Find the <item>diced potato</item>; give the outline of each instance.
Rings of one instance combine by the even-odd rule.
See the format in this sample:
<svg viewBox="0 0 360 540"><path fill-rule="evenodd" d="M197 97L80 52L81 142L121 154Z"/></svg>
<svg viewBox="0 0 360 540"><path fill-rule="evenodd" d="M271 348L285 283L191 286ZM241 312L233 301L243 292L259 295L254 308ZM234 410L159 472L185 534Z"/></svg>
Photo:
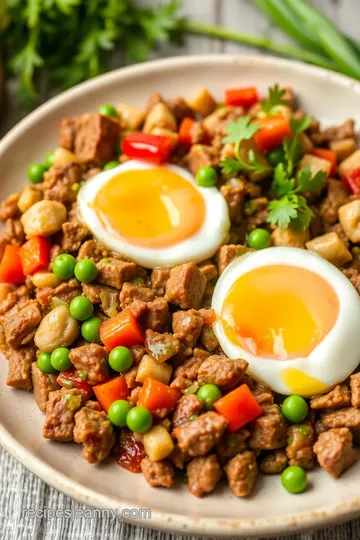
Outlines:
<svg viewBox="0 0 360 540"><path fill-rule="evenodd" d="M341 176L344 176L345 174L350 172L360 167L360 149L358 149L343 161L341 163L339 166L339 172Z"/></svg>
<svg viewBox="0 0 360 540"><path fill-rule="evenodd" d="M203 87L203 88L198 89L192 97L188 102L189 106L195 111L203 116L207 116L211 114L215 110L217 106L216 102L207 89Z"/></svg>
<svg viewBox="0 0 360 540"><path fill-rule="evenodd" d="M217 109L206 117L202 122L202 124L206 131L211 134L216 130L218 124L226 118L230 114L234 107L229 106L225 106Z"/></svg>
<svg viewBox="0 0 360 540"><path fill-rule="evenodd" d="M168 137L173 139L174 143L174 145L177 144L178 138L178 134L175 132L168 130L164 128L156 127L151 130L150 133L157 135Z"/></svg>
<svg viewBox="0 0 360 540"><path fill-rule="evenodd" d="M329 145L331 150L336 151L337 157L339 163L343 161L356 151L357 147L356 142L354 138L347 138L337 141L331 141Z"/></svg>
<svg viewBox="0 0 360 540"><path fill-rule="evenodd" d="M155 128L162 128L170 131L177 132L177 125L176 120L173 114L167 105L163 103L157 103L151 110L146 117L143 129L143 131L149 133Z"/></svg>
<svg viewBox="0 0 360 540"><path fill-rule="evenodd" d="M39 271L34 274L32 278L33 285L38 288L44 288L49 287L54 288L61 284L62 282L55 274L51 272Z"/></svg>
<svg viewBox="0 0 360 540"><path fill-rule="evenodd" d="M308 228L300 231L296 231L290 228L285 229L277 228L272 232L271 237L273 246L285 246L290 247L305 248L305 244L309 241L310 237Z"/></svg>
<svg viewBox="0 0 360 540"><path fill-rule="evenodd" d="M311 154L306 153L302 158L299 166L299 170L305 167L309 167L313 175L320 171L325 171L327 177L329 176L331 168L331 163L327 160L318 157Z"/></svg>
<svg viewBox="0 0 360 540"><path fill-rule="evenodd" d="M38 202L42 199L42 193L38 190L36 190L30 186L25 186L21 193L17 204L19 209L22 213L26 212L31 206Z"/></svg>
<svg viewBox="0 0 360 540"><path fill-rule="evenodd" d="M6 298L8 294L14 290L14 286L10 284L6 283L0 283L0 302L2 302Z"/></svg>
<svg viewBox="0 0 360 540"><path fill-rule="evenodd" d="M360 242L360 200L356 199L340 207L338 212L339 218L340 223L346 235L351 242L358 243Z"/></svg>
<svg viewBox="0 0 360 540"><path fill-rule="evenodd" d="M139 365L136 380L137 382L144 383L147 378L150 377L165 384L168 384L170 380L172 372L172 367L165 362L161 364L156 363L154 359L149 355L144 355Z"/></svg>
<svg viewBox="0 0 360 540"><path fill-rule="evenodd" d="M349 261L352 260L352 256L344 243L335 232L330 232L315 238L306 243L307 249L317 252L321 256L336 266L340 266Z"/></svg>
<svg viewBox="0 0 360 540"><path fill-rule="evenodd" d="M53 164L55 166L63 166L68 164L69 163L79 162L79 160L77 156L72 152L62 147L57 147L54 153L54 157Z"/></svg>
<svg viewBox="0 0 360 540"><path fill-rule="evenodd" d="M117 106L117 111L124 125L125 130L134 131L140 128L144 121L145 117L145 111L141 110L137 108L132 105L126 103L122 103Z"/></svg>
<svg viewBox="0 0 360 540"><path fill-rule="evenodd" d="M174 448L174 444L172 439L170 435L164 426L160 425L156 425L143 435L143 439L142 441L147 455L150 460L155 462L160 461L168 457L172 452Z"/></svg>
<svg viewBox="0 0 360 540"><path fill-rule="evenodd" d="M310 153L314 146L310 138L306 133L302 132L299 137L300 142L301 144L303 154L304 153Z"/></svg>

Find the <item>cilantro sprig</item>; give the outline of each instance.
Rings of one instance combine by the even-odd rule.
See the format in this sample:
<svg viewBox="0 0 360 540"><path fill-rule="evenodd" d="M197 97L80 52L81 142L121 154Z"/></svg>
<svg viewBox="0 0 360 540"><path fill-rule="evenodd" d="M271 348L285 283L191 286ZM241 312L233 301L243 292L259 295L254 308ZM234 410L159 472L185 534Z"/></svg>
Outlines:
<svg viewBox="0 0 360 540"><path fill-rule="evenodd" d="M289 105L289 100L283 98L286 93L286 90L280 88L278 84L273 85L275 86L269 88L269 93L268 98L261 103L261 107L262 111L269 115L273 115L278 114L279 110L278 107L285 105L285 106Z"/></svg>
<svg viewBox="0 0 360 540"><path fill-rule="evenodd" d="M253 122L253 119L249 116L244 116L227 124L226 129L227 135L221 140L224 144L229 143L234 144L234 152L236 159L229 158L225 158L220 164L222 168L222 173L228 175L235 174L239 172L255 173L259 174L271 172L272 168L268 165L263 163L259 154L252 149L249 149L246 154L246 160L240 155L240 146L243 140L250 140L259 129L259 125Z"/></svg>

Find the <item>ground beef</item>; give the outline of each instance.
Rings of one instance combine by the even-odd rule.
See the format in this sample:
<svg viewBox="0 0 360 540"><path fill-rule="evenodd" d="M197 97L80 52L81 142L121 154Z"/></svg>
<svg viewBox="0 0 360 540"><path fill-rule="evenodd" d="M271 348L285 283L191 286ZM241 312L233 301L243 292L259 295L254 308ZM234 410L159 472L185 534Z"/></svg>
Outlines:
<svg viewBox="0 0 360 540"><path fill-rule="evenodd" d="M314 446L314 451L317 457L319 463L329 474L335 478L337 478L351 466L357 460L357 454L352 445L352 436L350 430L346 428L340 428L338 429L331 429L321 434Z"/></svg>
<svg viewBox="0 0 360 540"><path fill-rule="evenodd" d="M341 140L347 138L355 138L355 131L354 129L355 123L353 119L348 119L342 124L338 126L333 126L329 127L322 131L316 132L311 134L311 138L316 145L323 145L330 142L337 140Z"/></svg>
<svg viewBox="0 0 360 540"><path fill-rule="evenodd" d="M214 263L210 260L207 260L197 265L199 269L205 276L208 281L215 279L217 276L217 269Z"/></svg>
<svg viewBox="0 0 360 540"><path fill-rule="evenodd" d="M46 415L43 432L44 438L66 442L73 440L73 432L75 424L74 418L76 413L84 404L87 399L87 393L74 387L73 389L63 389L55 391L49 393L49 397L46 406Z"/></svg>
<svg viewBox="0 0 360 540"><path fill-rule="evenodd" d="M101 283L120 290L125 282L129 281L135 277L136 273L136 264L132 262L128 262L122 261L115 259L109 259L105 258L105 259L100 260L97 264L98 271L97 280Z"/></svg>
<svg viewBox="0 0 360 540"><path fill-rule="evenodd" d="M70 304L73 299L81 294L82 291L79 283L74 277L68 281L62 283L55 288L48 287L41 289L37 289L36 297L40 305L45 306L49 306L53 297L55 297L69 304Z"/></svg>
<svg viewBox="0 0 360 540"><path fill-rule="evenodd" d="M75 368L86 373L87 375L87 382L92 385L93 385L103 382L109 378L109 372L107 360L107 354L104 348L99 345L94 343L89 344L71 349L69 357Z"/></svg>
<svg viewBox="0 0 360 540"><path fill-rule="evenodd" d="M128 388L131 389L136 388L140 384L137 380L138 366L132 366L128 371L124 372L123 373Z"/></svg>
<svg viewBox="0 0 360 540"><path fill-rule="evenodd" d="M100 308L107 316L111 317L117 314L120 310L119 291L115 288L97 284L95 283L87 284L83 283L83 294L88 297L90 301L94 304L100 304Z"/></svg>
<svg viewBox="0 0 360 540"><path fill-rule="evenodd" d="M77 193L77 188L82 179L82 170L80 165L75 163L70 163L62 166L51 167L44 175L43 190L44 188L44 200L50 200L57 201L67 206L69 206L76 201Z"/></svg>
<svg viewBox="0 0 360 540"><path fill-rule="evenodd" d="M152 356L159 364L166 361L178 353L180 347L180 343L178 339L171 334L167 333L160 334L149 329L145 333L145 348L148 354Z"/></svg>
<svg viewBox="0 0 360 540"><path fill-rule="evenodd" d="M343 427L354 428L360 427L360 409L352 407L347 407L349 408L344 408L333 411L326 411L321 414L320 419L324 427L328 429L333 428L339 428Z"/></svg>
<svg viewBox="0 0 360 540"><path fill-rule="evenodd" d="M314 463L313 442L314 444L314 432L312 423L308 422L303 424L295 424L288 427L286 453L289 460L289 465L293 465L301 467L305 469L309 469L313 467Z"/></svg>
<svg viewBox="0 0 360 540"><path fill-rule="evenodd" d="M130 349L132 353L135 365L138 365L143 357L146 353L146 350L144 346L142 345L133 345L135 346L130 347Z"/></svg>
<svg viewBox="0 0 360 540"><path fill-rule="evenodd" d="M73 252L78 251L83 241L89 234L89 230L83 225L77 221L73 221L71 222L67 222L62 225L63 236L62 243L62 249L66 252Z"/></svg>
<svg viewBox="0 0 360 540"><path fill-rule="evenodd" d="M238 185L225 185L221 186L220 191L224 197L226 201L228 206L230 219L232 223L236 225L241 223L243 218L243 209L245 193L244 185L241 181Z"/></svg>
<svg viewBox="0 0 360 540"><path fill-rule="evenodd" d="M4 230L5 238L7 242L15 245L19 245L19 246L23 244L25 240L25 235L23 225L19 219L10 218L6 220Z"/></svg>
<svg viewBox="0 0 360 540"><path fill-rule="evenodd" d="M95 113L90 113L75 118L65 119L61 121L60 145L69 150L74 152L81 160L93 163L100 166L109 161L114 157L116 145L118 141L120 133L120 123L115 119Z"/></svg>
<svg viewBox="0 0 360 540"><path fill-rule="evenodd" d="M358 371L358 373L351 375L350 379L351 393L351 403L353 407L360 407L360 374Z"/></svg>
<svg viewBox="0 0 360 540"><path fill-rule="evenodd" d="M334 387L331 391L327 393L313 398L310 402L310 407L313 409L338 409L350 405L350 393L348 388L343 384Z"/></svg>
<svg viewBox="0 0 360 540"><path fill-rule="evenodd" d="M274 404L274 395L270 388L266 387L266 386L256 382L252 390L253 395L257 401L261 406L270 405Z"/></svg>
<svg viewBox="0 0 360 540"><path fill-rule="evenodd" d="M136 406L138 402L140 395L141 390L141 386L136 386L138 387L133 388L131 392L129 398L128 396L128 401L134 406Z"/></svg>
<svg viewBox="0 0 360 540"><path fill-rule="evenodd" d="M281 448L286 445L286 427L285 422L278 405L263 406L264 414L256 419L254 421L250 426L251 435L249 442L249 446L254 449L271 450Z"/></svg>
<svg viewBox="0 0 360 540"><path fill-rule="evenodd" d="M175 377L182 378L190 382L189 387L197 377L198 371L203 361L200 357L193 356L186 360L183 365L176 368L175 373Z"/></svg>
<svg viewBox="0 0 360 540"><path fill-rule="evenodd" d="M174 484L174 470L172 465L169 461L165 460L163 461L153 462L148 458L144 458L141 462L141 469L148 484L152 487L164 487L171 488Z"/></svg>
<svg viewBox="0 0 360 540"><path fill-rule="evenodd" d="M193 144L186 158L186 162L189 168L190 172L194 175L196 175L197 171L204 166L217 167L220 159L220 155L217 149L211 146L204 145L200 144Z"/></svg>
<svg viewBox="0 0 360 540"><path fill-rule="evenodd" d="M173 314L172 321L172 326L175 337L187 346L193 349L200 335L203 324L203 319L199 313L199 312L193 309L186 311L177 311Z"/></svg>
<svg viewBox="0 0 360 540"><path fill-rule="evenodd" d="M284 450L277 450L270 453L265 456L261 459L259 467L261 472L265 474L279 474L287 467L288 463L288 458Z"/></svg>
<svg viewBox="0 0 360 540"><path fill-rule="evenodd" d="M129 282L125 282L121 289L120 296L120 300L121 308L125 309L131 305L134 300L141 300L145 302L150 302L155 299L155 294L153 290L148 288L137 285Z"/></svg>
<svg viewBox="0 0 360 540"><path fill-rule="evenodd" d="M182 97L178 97L173 99L168 102L168 105L178 123L182 121L185 118L194 118L194 112L193 110Z"/></svg>
<svg viewBox="0 0 360 540"><path fill-rule="evenodd" d="M214 412L207 412L196 419L174 429L174 434L180 448L183 452L188 454L193 457L202 456L208 453L220 439L226 428L227 424L226 420L221 416Z"/></svg>
<svg viewBox="0 0 360 540"><path fill-rule="evenodd" d="M10 346L16 348L25 345L31 341L35 334L36 330L42 319L42 316L37 301L33 300L25 300L20 303L15 305L10 311L8 311L4 319L3 324L6 342Z"/></svg>
<svg viewBox="0 0 360 540"><path fill-rule="evenodd" d="M212 352L219 347L219 343L215 334L211 326L209 327L203 327L201 331L201 337L200 335L201 342L204 347L208 352Z"/></svg>
<svg viewBox="0 0 360 540"><path fill-rule="evenodd" d="M18 206L19 194L12 194L5 200L0 202L0 220L3 221L10 218L14 218L18 215L19 211Z"/></svg>
<svg viewBox="0 0 360 540"><path fill-rule="evenodd" d="M320 206L320 214L325 223L331 225L335 224L338 220L338 211L340 207L348 202L349 198L349 193L345 185L342 181L330 178L327 183L327 194Z"/></svg>
<svg viewBox="0 0 360 540"><path fill-rule="evenodd" d="M153 270L151 274L151 286L154 291L156 296L164 296L166 288L166 284L170 276L170 269L166 268L163 269L159 268Z"/></svg>
<svg viewBox="0 0 360 540"><path fill-rule="evenodd" d="M167 301L163 298L155 298L154 301L146 303L142 301L134 301L130 307L136 318L138 318L141 325L144 330L149 329L153 330L155 332L163 332L167 324L169 317L169 309ZM140 307L139 311L136 310ZM138 303L135 307L134 305Z"/></svg>
<svg viewBox="0 0 360 540"><path fill-rule="evenodd" d="M203 457L195 457L187 466L187 474L189 491L195 496L201 498L202 496L211 492L215 489L217 483L220 479L222 475L221 469L215 454Z"/></svg>
<svg viewBox="0 0 360 540"><path fill-rule="evenodd" d="M345 269L342 269L343 274L347 277L359 294L360 294L360 275L359 270L358 270L354 268L349 268Z"/></svg>
<svg viewBox="0 0 360 540"><path fill-rule="evenodd" d="M233 244L221 246L217 255L218 265L218 272L220 276L227 266L236 258L248 252L253 251L245 246L241 245L236 245Z"/></svg>
<svg viewBox="0 0 360 540"><path fill-rule="evenodd" d="M244 360L240 358L236 359L229 359L225 356L213 355L206 358L199 368L197 380L200 387L205 384L213 384L223 389L231 389L241 381L249 364Z"/></svg>
<svg viewBox="0 0 360 540"><path fill-rule="evenodd" d="M200 415L203 409L203 404L201 400L194 394L190 394L188 395L183 395L178 402L174 410L172 421L173 427L175 428L184 424L187 423L192 415Z"/></svg>
<svg viewBox="0 0 360 540"><path fill-rule="evenodd" d="M17 350L10 350L8 366L8 377L6 383L9 386L27 390L31 390L33 386L32 384L31 371L32 365L36 358L36 348L33 346L28 346Z"/></svg>
<svg viewBox="0 0 360 540"><path fill-rule="evenodd" d="M75 442L79 443L83 443L83 457L90 463L99 463L108 457L115 442L115 435L113 427L107 415L102 411L97 410L92 407L84 406L75 415L75 425L73 433Z"/></svg>
<svg viewBox="0 0 360 540"><path fill-rule="evenodd" d="M215 449L222 463L226 463L230 459L236 456L236 455L245 451L248 449L248 440L250 436L250 430L243 428L238 431L233 433L226 432L221 439L216 445Z"/></svg>
<svg viewBox="0 0 360 540"><path fill-rule="evenodd" d="M173 267L170 272L170 276L166 284L166 297L167 301L178 305L183 309L200 308L207 281L203 273L199 270L197 266L192 263L187 263L182 265Z"/></svg>
<svg viewBox="0 0 360 540"><path fill-rule="evenodd" d="M93 240L88 240L81 245L78 253L77 260L85 259L90 259L97 263L102 259L110 257L111 253L106 247L98 243Z"/></svg>
<svg viewBox="0 0 360 540"><path fill-rule="evenodd" d="M254 453L249 451L246 451L237 455L229 461L225 468L225 470L228 480L229 486L233 493L238 497L248 496L251 492L255 484L258 472L257 462Z"/></svg>
<svg viewBox="0 0 360 540"><path fill-rule="evenodd" d="M46 406L49 397L49 393L60 389L60 387L56 381L57 375L53 373L49 374L45 373L38 367L37 362L33 361L31 367L32 383L34 391L34 397L37 404L39 408L42 412L45 412Z"/></svg>

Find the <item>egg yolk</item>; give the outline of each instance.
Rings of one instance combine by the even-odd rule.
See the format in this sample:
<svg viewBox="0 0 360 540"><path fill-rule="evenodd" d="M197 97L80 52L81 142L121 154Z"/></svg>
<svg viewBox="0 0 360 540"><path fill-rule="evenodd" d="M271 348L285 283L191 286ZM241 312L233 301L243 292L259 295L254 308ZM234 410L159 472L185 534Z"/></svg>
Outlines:
<svg viewBox="0 0 360 540"><path fill-rule="evenodd" d="M188 181L174 172L164 168L156 168L143 170L130 170L119 174L110 179L99 191L93 205L105 227L109 227L119 235L135 245L144 247L159 248L169 247L179 243L195 235L203 225L206 213L204 200L200 192Z"/></svg>
<svg viewBox="0 0 360 540"><path fill-rule="evenodd" d="M323 339L334 326L339 312L339 302L335 292L328 282L319 275L305 269L287 265L274 265L254 269L239 277L229 291L224 301L221 318L225 334L230 341L255 355L267 358L288 359L307 356Z"/></svg>

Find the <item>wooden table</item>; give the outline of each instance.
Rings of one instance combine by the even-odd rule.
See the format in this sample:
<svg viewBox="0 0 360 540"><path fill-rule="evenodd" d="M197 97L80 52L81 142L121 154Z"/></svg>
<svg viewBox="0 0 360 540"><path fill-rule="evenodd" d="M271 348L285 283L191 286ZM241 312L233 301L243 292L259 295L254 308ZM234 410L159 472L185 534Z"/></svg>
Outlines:
<svg viewBox="0 0 360 540"><path fill-rule="evenodd" d="M13 540L33 540L37 539L70 540L181 540L185 537L155 532L107 518L99 520L80 519L31 519L23 516L23 509L28 508L62 508L73 512L84 507L71 499L53 489L29 472L4 451L0 449L0 539ZM184 11L187 16L205 23L216 23L246 32L257 33L286 42L287 38L279 31L271 26L257 11L250 0L183 0ZM156 54L152 54L152 58L183 54L232 53L241 54L254 53L254 50L230 43L199 37L189 37L185 46L181 49L169 46L162 47ZM358 37L360 14L360 0L313 0L314 3L336 21L337 25L349 34ZM345 524L314 533L309 533L288 537L284 540L360 540L360 519ZM1 136L25 115L15 104L14 95L15 87L9 88L9 105L0 126ZM156 0L141 0L141 4L154 5ZM121 67L121 60L115 58L113 67ZM46 100L49 96L44 92L41 99Z"/></svg>

